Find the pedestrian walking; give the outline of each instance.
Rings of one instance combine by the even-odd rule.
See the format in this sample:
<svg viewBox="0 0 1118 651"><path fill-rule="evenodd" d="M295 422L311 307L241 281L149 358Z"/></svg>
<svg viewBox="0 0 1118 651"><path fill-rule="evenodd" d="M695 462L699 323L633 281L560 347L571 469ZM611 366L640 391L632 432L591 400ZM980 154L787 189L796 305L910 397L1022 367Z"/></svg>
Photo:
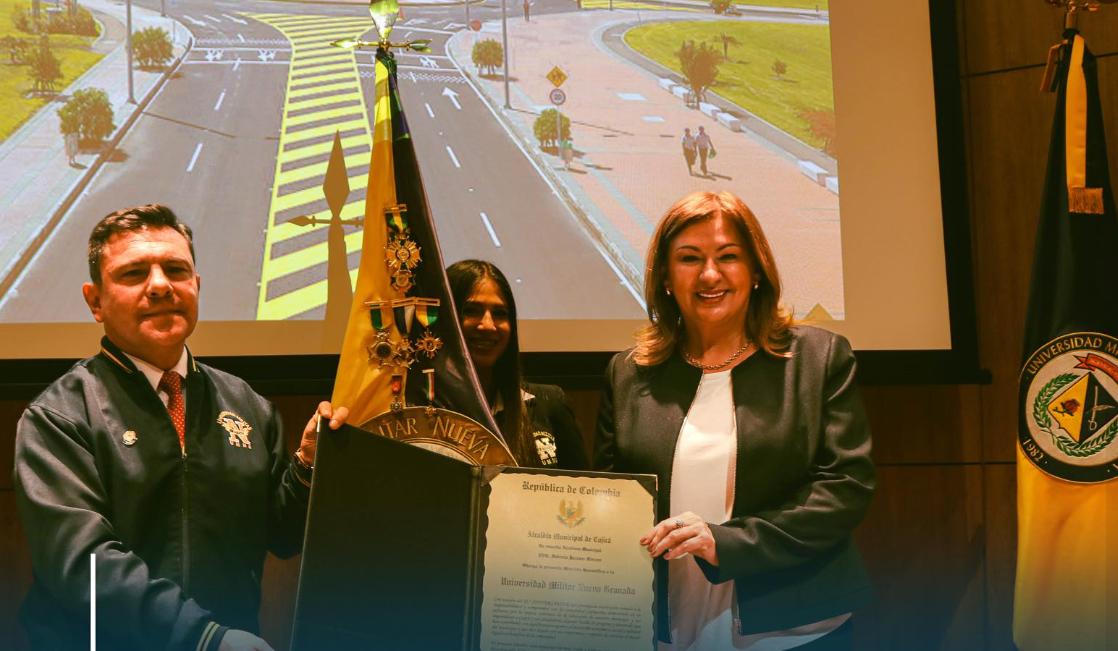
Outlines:
<svg viewBox="0 0 1118 651"><path fill-rule="evenodd" d="M699 157L701 171L704 176L708 176L707 162L708 156L713 157L714 148L710 137L706 132L704 126L699 126L697 135L694 140Z"/></svg>
<svg viewBox="0 0 1118 651"><path fill-rule="evenodd" d="M690 128L685 128L681 141L683 155L689 171L689 175L693 175L693 167L696 157L696 138L691 133Z"/></svg>
<svg viewBox="0 0 1118 651"><path fill-rule="evenodd" d="M564 164L565 169L569 170L574 154L574 149L572 139L561 140L559 145L561 158Z"/></svg>
<svg viewBox="0 0 1118 651"><path fill-rule="evenodd" d="M531 4L528 0L524 0L523 5L522 4L525 23L530 21L530 10Z"/></svg>

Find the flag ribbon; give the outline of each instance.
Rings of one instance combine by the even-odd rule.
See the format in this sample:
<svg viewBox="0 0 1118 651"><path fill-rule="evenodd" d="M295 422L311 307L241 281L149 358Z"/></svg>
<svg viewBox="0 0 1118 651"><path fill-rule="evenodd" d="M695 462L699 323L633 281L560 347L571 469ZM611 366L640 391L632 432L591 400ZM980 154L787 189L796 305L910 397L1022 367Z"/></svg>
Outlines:
<svg viewBox="0 0 1118 651"><path fill-rule="evenodd" d="M425 369L423 372L427 379L427 387L426 396L429 404L433 404L435 399L435 386L434 369Z"/></svg>
<svg viewBox="0 0 1118 651"><path fill-rule="evenodd" d="M385 207L385 217L389 228L397 233L402 235L409 227L408 220L406 214L406 207L402 204L396 204Z"/></svg>
<svg viewBox="0 0 1118 651"><path fill-rule="evenodd" d="M416 311L417 298L406 298L402 299L396 299L391 302L397 328L398 331L402 337L407 338L410 332Z"/></svg>
<svg viewBox="0 0 1118 651"><path fill-rule="evenodd" d="M435 324L438 318L439 302L437 299L418 299L418 303L416 307L415 317L423 327L428 328Z"/></svg>
<svg viewBox="0 0 1118 651"><path fill-rule="evenodd" d="M1087 85L1083 65L1085 42L1082 36L1075 34L1071 41L1070 63L1066 85L1065 142L1066 171L1069 201L1069 212L1091 214L1104 214L1102 188L1088 188L1086 174L1087 146Z"/></svg>
<svg viewBox="0 0 1118 651"><path fill-rule="evenodd" d="M370 319L372 327L379 332L391 323L392 315L392 310L389 301L371 301L366 303L370 310Z"/></svg>

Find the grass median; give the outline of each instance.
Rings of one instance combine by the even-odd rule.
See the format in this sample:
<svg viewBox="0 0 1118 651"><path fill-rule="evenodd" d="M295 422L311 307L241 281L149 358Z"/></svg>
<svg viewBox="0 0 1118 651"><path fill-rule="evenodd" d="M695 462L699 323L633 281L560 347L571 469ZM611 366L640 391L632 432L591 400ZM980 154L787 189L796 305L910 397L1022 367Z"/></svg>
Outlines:
<svg viewBox="0 0 1118 651"><path fill-rule="evenodd" d="M818 11L829 11L829 0L738 0L735 4L740 8L751 6L755 6L787 8L817 10Z"/></svg>
<svg viewBox="0 0 1118 651"><path fill-rule="evenodd" d="M0 51L0 141L4 140L45 105L54 98L53 94L31 94L33 84L27 64L12 64L8 51ZM59 61L62 77L56 83L55 88L61 92L102 58L103 54L91 51L91 46L97 37L72 35L50 34L49 39L52 52ZM0 38L11 36L24 40L28 45L29 52L38 46L39 36L21 31L13 24L13 12L18 8L29 8L31 3L26 0L0 0ZM43 3L43 11L49 4Z"/></svg>
<svg viewBox="0 0 1118 651"><path fill-rule="evenodd" d="M637 52L676 72L680 72L680 63L676 53L684 41L707 42L723 53L723 34L737 41L728 47L728 59L721 62L715 84L711 90L789 134L814 147L823 149L829 141L833 144L833 93L829 27L825 25L800 25L726 20L722 21L670 22L650 24L629 30L625 35L625 42ZM785 65L781 75L774 69L778 60Z"/></svg>

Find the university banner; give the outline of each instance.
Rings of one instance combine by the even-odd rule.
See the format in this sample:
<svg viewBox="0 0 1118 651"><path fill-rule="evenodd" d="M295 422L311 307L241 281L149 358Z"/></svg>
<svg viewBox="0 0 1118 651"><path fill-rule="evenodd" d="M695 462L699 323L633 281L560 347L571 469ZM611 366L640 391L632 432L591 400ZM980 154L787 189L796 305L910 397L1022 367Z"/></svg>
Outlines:
<svg viewBox="0 0 1118 651"><path fill-rule="evenodd" d="M408 377L423 390L406 392L408 396L425 400L438 396L441 405L462 413L500 435L486 403L467 351L443 265L442 256L397 85L395 58L383 49L376 50L373 143L366 196L362 254L332 397L333 405L350 407L350 423L357 426L390 409L393 401L403 401ZM434 382L430 385L421 371L434 368Z"/></svg>
<svg viewBox="0 0 1118 651"><path fill-rule="evenodd" d="M1118 463L1118 221L1107 163L1103 116L1098 90L1096 63L1078 30L1065 31L1052 81L1058 93L1032 271L1019 390L1017 469L1018 547L1013 630L1014 643L1022 651L1118 649Z"/></svg>

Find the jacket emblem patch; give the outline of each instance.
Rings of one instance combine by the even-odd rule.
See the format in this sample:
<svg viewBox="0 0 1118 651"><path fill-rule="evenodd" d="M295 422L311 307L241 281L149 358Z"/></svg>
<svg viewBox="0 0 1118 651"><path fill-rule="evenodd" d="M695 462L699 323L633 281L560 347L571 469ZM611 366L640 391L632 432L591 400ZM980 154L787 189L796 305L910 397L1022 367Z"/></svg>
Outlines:
<svg viewBox="0 0 1118 651"><path fill-rule="evenodd" d="M135 431L129 430L124 432L122 436L122 441L125 446L131 447L138 441L138 437Z"/></svg>
<svg viewBox="0 0 1118 651"><path fill-rule="evenodd" d="M554 436L550 432L542 431L536 431L533 435L540 460L545 467L557 464L557 448Z"/></svg>
<svg viewBox="0 0 1118 651"><path fill-rule="evenodd" d="M229 434L229 443L231 446L251 449L252 445L249 439L249 434L253 428L240 416L230 411L222 411L217 418L217 423L221 425Z"/></svg>

